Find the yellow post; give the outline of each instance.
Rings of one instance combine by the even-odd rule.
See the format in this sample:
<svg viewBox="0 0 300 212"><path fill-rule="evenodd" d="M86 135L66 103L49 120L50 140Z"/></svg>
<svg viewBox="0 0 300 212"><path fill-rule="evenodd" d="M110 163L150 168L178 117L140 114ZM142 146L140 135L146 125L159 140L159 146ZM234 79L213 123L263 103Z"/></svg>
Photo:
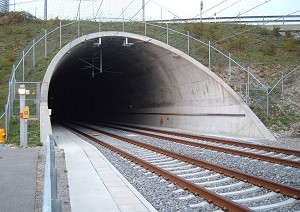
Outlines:
<svg viewBox="0 0 300 212"><path fill-rule="evenodd" d="M0 147L4 145L5 141L5 135L6 137L5 130L4 129L0 129Z"/></svg>

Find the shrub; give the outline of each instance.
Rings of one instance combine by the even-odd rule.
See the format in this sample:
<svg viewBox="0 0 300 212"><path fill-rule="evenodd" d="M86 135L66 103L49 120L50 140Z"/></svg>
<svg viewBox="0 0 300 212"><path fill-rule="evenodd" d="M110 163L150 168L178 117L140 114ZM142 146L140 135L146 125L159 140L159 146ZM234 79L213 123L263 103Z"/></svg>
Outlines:
<svg viewBox="0 0 300 212"><path fill-rule="evenodd" d="M295 39L292 37L291 37L285 41L285 49L288 51L296 51L296 46L297 42L296 39Z"/></svg>
<svg viewBox="0 0 300 212"><path fill-rule="evenodd" d="M275 56L277 51L277 48L275 44L271 42L270 42L265 45L261 47L260 51L264 53L266 55L271 56Z"/></svg>
<svg viewBox="0 0 300 212"><path fill-rule="evenodd" d="M280 27L276 26L274 26L273 29L273 35L278 36L280 36Z"/></svg>
<svg viewBox="0 0 300 212"><path fill-rule="evenodd" d="M270 30L267 29L263 27L262 27L258 28L258 29L257 33L261 35L265 35L263 36L268 35L270 34Z"/></svg>
<svg viewBox="0 0 300 212"><path fill-rule="evenodd" d="M291 36L292 38L292 31L288 30L289 31L285 31L285 36L290 38Z"/></svg>
<svg viewBox="0 0 300 212"><path fill-rule="evenodd" d="M247 39L245 37L241 37L233 38L232 37L228 39L225 47L228 51L234 51L232 50L239 51L240 51L247 47Z"/></svg>

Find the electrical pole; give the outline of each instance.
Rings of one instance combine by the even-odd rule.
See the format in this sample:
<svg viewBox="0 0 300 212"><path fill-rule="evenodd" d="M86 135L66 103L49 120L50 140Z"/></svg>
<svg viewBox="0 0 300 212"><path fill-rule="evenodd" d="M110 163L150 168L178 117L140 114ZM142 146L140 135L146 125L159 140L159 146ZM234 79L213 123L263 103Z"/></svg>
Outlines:
<svg viewBox="0 0 300 212"><path fill-rule="evenodd" d="M44 0L44 20L47 21L47 0Z"/></svg>
<svg viewBox="0 0 300 212"><path fill-rule="evenodd" d="M203 5L203 1L201 1L200 4L200 20L202 23L202 17Z"/></svg>
<svg viewBox="0 0 300 212"><path fill-rule="evenodd" d="M145 0L142 0L142 4L143 12L142 10L143 16L143 22L145 22Z"/></svg>

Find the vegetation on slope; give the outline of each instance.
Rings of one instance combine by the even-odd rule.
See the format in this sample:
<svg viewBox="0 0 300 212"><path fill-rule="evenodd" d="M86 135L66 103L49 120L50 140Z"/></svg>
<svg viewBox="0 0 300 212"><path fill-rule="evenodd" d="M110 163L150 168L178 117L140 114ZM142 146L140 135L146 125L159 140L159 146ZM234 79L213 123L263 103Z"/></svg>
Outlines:
<svg viewBox="0 0 300 212"><path fill-rule="evenodd" d="M4 113L8 92L8 82L10 77L11 71L13 65L19 58L21 53L30 42L32 42L32 39L39 35L43 33L45 29L50 27L54 24L51 21L47 22L35 19L34 17L27 13L23 12L16 12L14 13L0 13L0 116ZM30 120L28 128L30 132L29 131L28 137L29 145L37 145L39 142L39 131L38 122ZM8 143L19 143L19 126L18 119L16 118L12 120L10 129L11 129L9 138ZM4 128L4 118L0 120L0 128Z"/></svg>
<svg viewBox="0 0 300 212"><path fill-rule="evenodd" d="M188 24L169 24L169 28L174 28L180 31L189 31L191 36L204 41L211 41L212 44L225 53L231 53L236 61L240 62L245 67L250 66L253 70L254 74L265 84L274 85L282 75L287 73L300 64L300 40L295 38L291 32L287 32L283 35L279 33L279 28L275 28L271 30L255 26L251 26L232 24L206 23L192 23ZM26 13L0 13L0 115L4 114L4 108L7 96L7 85L10 75L12 66L19 57L23 49L36 37L43 34L45 29L52 29L58 26L58 20L41 21ZM259 117L266 125L274 130L289 130L292 124L300 122L300 109L299 102L300 98L299 83L299 74L292 77L295 79L285 82L285 94L283 99L279 94L274 96L271 100L273 104L269 116L260 108L258 108L254 105L249 105ZM27 76L33 81L40 81L47 66L50 61L50 56L38 63L36 69ZM195 51L193 56L201 61L201 51L196 49L198 44L194 44ZM94 22L84 22L81 26L89 25L98 30L98 24ZM15 135L17 131L12 130L13 134L9 142L17 142L19 137ZM30 135L38 140L38 125L33 123L36 135ZM226 60L223 65L219 64L220 70L225 70L228 65ZM226 74L219 72L216 73L226 81ZM102 23L102 29L105 30L105 24L116 25L120 23ZM151 35L157 34L157 32L152 32L149 27L146 32ZM0 122L0 127L4 127L3 118ZM133 28L139 27L132 24L127 24ZM13 121L13 126L17 127L17 121ZM84 34L91 33L83 31ZM52 50L57 52L57 49ZM54 52L49 53L54 55Z"/></svg>

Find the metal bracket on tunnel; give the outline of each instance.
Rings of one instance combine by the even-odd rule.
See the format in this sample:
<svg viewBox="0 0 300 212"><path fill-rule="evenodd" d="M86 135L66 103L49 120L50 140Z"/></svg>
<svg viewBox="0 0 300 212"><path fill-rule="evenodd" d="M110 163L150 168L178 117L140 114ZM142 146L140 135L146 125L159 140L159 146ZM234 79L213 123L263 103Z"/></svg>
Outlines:
<svg viewBox="0 0 300 212"><path fill-rule="evenodd" d="M128 38L125 38L125 40L122 45L123 46L130 46L134 45L134 43L130 43L128 42Z"/></svg>

